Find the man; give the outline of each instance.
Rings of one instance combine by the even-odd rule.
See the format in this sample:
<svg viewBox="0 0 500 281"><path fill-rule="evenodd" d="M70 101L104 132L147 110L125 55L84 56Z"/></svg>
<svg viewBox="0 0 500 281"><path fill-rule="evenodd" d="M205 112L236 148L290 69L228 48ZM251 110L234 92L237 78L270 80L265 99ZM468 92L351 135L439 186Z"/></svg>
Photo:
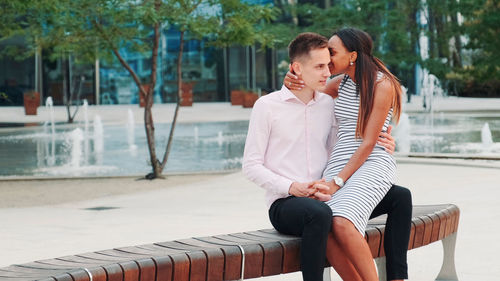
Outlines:
<svg viewBox="0 0 500 281"><path fill-rule="evenodd" d="M304 281L315 281L322 280L327 238L331 229L332 213L328 206L314 197L321 197L321 191L310 188L311 182L320 179L336 139L336 127L333 108L335 103L331 97L319 92L323 90L330 75L329 67L330 57L326 37L313 33L304 33L297 36L289 45L289 57L294 74L300 75L305 84L303 89L290 91L284 85L281 90L262 97L255 103L250 120L243 161L243 171L247 178L265 189L271 223L279 232L302 237L301 254L301 268ZM395 206L408 209L403 200L394 200L393 197L398 197L398 188L393 187L375 210L374 214L391 213ZM407 215L387 222L387 232L397 237L391 229L393 225L408 223L408 231L410 221ZM385 240L388 258L392 253L393 240ZM410 214L411 218L411 196L410 198ZM390 257L387 264L392 264Z"/></svg>

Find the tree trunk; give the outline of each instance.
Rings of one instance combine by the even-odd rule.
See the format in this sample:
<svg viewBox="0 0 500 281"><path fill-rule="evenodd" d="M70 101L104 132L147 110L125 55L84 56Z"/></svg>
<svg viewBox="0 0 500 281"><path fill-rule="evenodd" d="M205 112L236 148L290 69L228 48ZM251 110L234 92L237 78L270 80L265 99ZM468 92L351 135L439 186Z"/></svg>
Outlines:
<svg viewBox="0 0 500 281"><path fill-rule="evenodd" d="M162 166L156 156L154 129L154 124L151 109L153 102L153 95L156 82L156 76L157 58L159 42L159 27L160 23L155 23L154 28L154 38L152 54L152 61L151 84L148 91L145 91L139 78L135 72L120 54L117 48L112 48L113 53L124 67L130 73L140 92L144 95L146 102L144 114L145 127L146 135L152 168L152 172L145 176L146 179L153 179L161 177ZM92 21L98 31L102 34L106 41L110 42L101 25L96 21ZM159 0L155 0L155 8L158 10L161 3Z"/></svg>
<svg viewBox="0 0 500 281"><path fill-rule="evenodd" d="M69 69L69 55L67 59L65 56L62 60L63 70L63 85L62 89L63 93L63 102L66 108L67 113L68 123L73 123L74 120L71 113L71 90L70 83L71 79Z"/></svg>
<svg viewBox="0 0 500 281"><path fill-rule="evenodd" d="M161 174L163 169L163 165L159 161L156 155L155 139L154 130L155 130L154 125L153 118L151 110L153 104L154 96L154 90L156 83L157 58L158 54L159 40L159 29L160 23L156 22L154 26L154 40L152 53L151 84L147 93L145 93L145 98L146 102L144 114L145 127L152 168L152 173L146 175L147 180L148 179L162 178ZM141 90L144 91L144 90L141 86Z"/></svg>
<svg viewBox="0 0 500 281"><path fill-rule="evenodd" d="M161 167L162 171L167 162L170 151L177 119L179 107L180 107L180 102L182 94L182 69L181 64L182 66L182 61L184 37L184 32L186 31L180 30L180 46L177 61L177 84L178 88L176 100L176 106L174 116L171 127L165 153L162 162Z"/></svg>

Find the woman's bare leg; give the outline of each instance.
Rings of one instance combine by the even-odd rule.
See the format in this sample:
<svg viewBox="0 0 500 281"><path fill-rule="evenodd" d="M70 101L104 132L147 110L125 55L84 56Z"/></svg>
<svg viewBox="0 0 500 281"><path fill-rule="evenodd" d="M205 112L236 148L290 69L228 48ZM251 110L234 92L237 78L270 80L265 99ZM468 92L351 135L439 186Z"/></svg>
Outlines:
<svg viewBox="0 0 500 281"><path fill-rule="evenodd" d="M344 281L363 281L353 265L350 261L346 255L343 250L335 239L332 233L330 232L328 237L327 244L327 249L326 253L327 259L330 264Z"/></svg>
<svg viewBox="0 0 500 281"><path fill-rule="evenodd" d="M355 227L353 223L344 217L333 217L333 223L332 227L334 236L339 246L356 269L363 281L378 281L378 278L372 255L368 245L363 237Z"/></svg>

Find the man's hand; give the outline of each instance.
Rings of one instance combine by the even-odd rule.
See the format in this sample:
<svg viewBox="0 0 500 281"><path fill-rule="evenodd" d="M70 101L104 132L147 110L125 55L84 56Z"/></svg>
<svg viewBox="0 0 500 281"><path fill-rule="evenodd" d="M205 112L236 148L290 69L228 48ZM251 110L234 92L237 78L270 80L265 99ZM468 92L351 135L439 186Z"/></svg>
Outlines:
<svg viewBox="0 0 500 281"><path fill-rule="evenodd" d="M392 135L391 136L392 127L393 129L392 125L389 125L387 132L381 132L377 141L378 144L384 147L387 152L391 154L393 154L394 153L396 144L394 139Z"/></svg>
<svg viewBox="0 0 500 281"><path fill-rule="evenodd" d="M298 197L309 197L316 192L316 190L312 188L311 189L312 183L305 183L293 182L290 187L288 193L291 195Z"/></svg>

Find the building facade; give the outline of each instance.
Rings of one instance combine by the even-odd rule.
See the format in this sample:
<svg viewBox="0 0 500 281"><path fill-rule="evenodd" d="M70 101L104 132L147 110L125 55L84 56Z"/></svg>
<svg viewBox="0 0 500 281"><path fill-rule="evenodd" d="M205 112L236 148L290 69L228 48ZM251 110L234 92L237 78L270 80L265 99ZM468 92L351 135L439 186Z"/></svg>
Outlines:
<svg viewBox="0 0 500 281"><path fill-rule="evenodd" d="M23 102L22 93L33 90L40 92L43 101L50 95L56 105L64 104L68 97L63 93L73 93L72 101L81 102L84 98L91 104L133 104L139 102L137 86L127 70L118 62L109 62L96 60L94 64L79 64L77 57L70 56L66 58L54 60L50 58L51 50L41 50L35 56L22 60L6 57L0 58L0 93L6 93L0 100L0 105L21 106ZM283 73L278 73L277 64L287 58L286 50L261 49L255 46L243 47L215 48L199 40L190 40L188 33L185 41L182 68L182 76L183 82L193 83L193 102L214 102L229 101L230 91L234 89L251 89L255 91L269 92L275 90L283 78ZM157 81L154 92L154 103L163 103L174 102L177 94L176 65L179 46L179 31L174 28L162 29L159 48ZM136 53L130 53L125 51L120 53L141 78L147 78L150 74L151 59ZM25 44L21 37L0 42L0 48ZM272 0L255 0L255 4L272 4Z"/></svg>

